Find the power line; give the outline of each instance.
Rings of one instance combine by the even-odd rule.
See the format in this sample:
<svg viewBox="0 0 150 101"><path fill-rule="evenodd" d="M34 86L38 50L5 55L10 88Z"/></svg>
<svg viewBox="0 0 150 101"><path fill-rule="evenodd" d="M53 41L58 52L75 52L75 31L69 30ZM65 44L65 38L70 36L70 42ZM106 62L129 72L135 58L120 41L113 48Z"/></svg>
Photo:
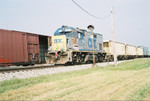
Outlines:
<svg viewBox="0 0 150 101"><path fill-rule="evenodd" d="M77 3L73 0L72 1L73 3L78 6L78 7L89 15L95 18L100 20L105 19L109 16L111 15L109 14L106 16L102 18L95 16L94 15L90 13L86 10L83 8Z"/></svg>

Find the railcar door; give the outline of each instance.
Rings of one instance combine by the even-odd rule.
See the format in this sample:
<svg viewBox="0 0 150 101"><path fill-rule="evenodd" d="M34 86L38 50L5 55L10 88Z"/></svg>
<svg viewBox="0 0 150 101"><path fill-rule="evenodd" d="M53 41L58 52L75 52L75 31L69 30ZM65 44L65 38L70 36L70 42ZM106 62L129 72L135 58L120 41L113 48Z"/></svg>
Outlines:
<svg viewBox="0 0 150 101"><path fill-rule="evenodd" d="M28 54L29 62L32 62L30 63L34 62L38 63L40 58L39 55L39 36L37 35L29 34L27 35L28 45Z"/></svg>

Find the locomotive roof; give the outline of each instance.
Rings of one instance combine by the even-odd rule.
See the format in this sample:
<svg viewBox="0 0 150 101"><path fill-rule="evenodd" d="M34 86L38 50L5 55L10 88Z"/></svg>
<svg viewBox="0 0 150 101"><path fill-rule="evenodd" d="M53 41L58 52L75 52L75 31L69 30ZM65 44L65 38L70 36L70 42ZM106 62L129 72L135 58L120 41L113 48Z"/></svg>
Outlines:
<svg viewBox="0 0 150 101"><path fill-rule="evenodd" d="M85 33L83 32L92 33L84 29L74 28L75 27L62 26L62 27L57 29L55 32L55 33L59 33L60 29L61 30L67 29L71 31L74 30L78 32ZM102 34L96 33L94 33L94 34L102 36Z"/></svg>

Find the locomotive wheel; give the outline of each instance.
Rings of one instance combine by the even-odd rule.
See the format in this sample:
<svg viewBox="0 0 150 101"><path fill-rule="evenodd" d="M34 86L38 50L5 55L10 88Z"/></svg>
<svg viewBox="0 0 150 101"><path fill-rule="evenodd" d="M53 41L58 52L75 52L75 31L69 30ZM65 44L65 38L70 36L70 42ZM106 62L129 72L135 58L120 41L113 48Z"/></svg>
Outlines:
<svg viewBox="0 0 150 101"><path fill-rule="evenodd" d="M74 53L72 57L73 63L74 65L78 65L82 63L83 58L81 53Z"/></svg>
<svg viewBox="0 0 150 101"><path fill-rule="evenodd" d="M77 64L77 55L75 54L73 54L72 59L74 65Z"/></svg>
<svg viewBox="0 0 150 101"><path fill-rule="evenodd" d="M85 58L86 54L81 54L80 57L81 63L84 63L85 62Z"/></svg>
<svg viewBox="0 0 150 101"><path fill-rule="evenodd" d="M77 55L77 65L81 64L81 54L79 52Z"/></svg>

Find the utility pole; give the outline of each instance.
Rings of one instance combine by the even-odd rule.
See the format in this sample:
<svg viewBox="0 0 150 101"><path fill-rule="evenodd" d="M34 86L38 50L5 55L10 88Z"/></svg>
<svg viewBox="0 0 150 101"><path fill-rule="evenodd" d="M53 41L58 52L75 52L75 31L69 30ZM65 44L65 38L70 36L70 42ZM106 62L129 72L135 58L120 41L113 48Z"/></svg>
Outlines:
<svg viewBox="0 0 150 101"><path fill-rule="evenodd" d="M88 28L89 31L90 29L92 42L92 47L93 59L93 63L92 67L96 67L95 61L95 57L94 46L94 33L93 35L94 26L92 25L90 25L86 28Z"/></svg>
<svg viewBox="0 0 150 101"><path fill-rule="evenodd" d="M114 65L116 68L117 64L117 59L116 52L115 41L114 28L114 15L113 6L111 9L111 15L112 21L111 19L112 23L112 35L113 47L113 51Z"/></svg>
<svg viewBox="0 0 150 101"><path fill-rule="evenodd" d="M93 58L93 63L92 67L96 67L95 61L95 57L94 46L94 36L93 31L91 32L93 37L92 42L92 46Z"/></svg>

